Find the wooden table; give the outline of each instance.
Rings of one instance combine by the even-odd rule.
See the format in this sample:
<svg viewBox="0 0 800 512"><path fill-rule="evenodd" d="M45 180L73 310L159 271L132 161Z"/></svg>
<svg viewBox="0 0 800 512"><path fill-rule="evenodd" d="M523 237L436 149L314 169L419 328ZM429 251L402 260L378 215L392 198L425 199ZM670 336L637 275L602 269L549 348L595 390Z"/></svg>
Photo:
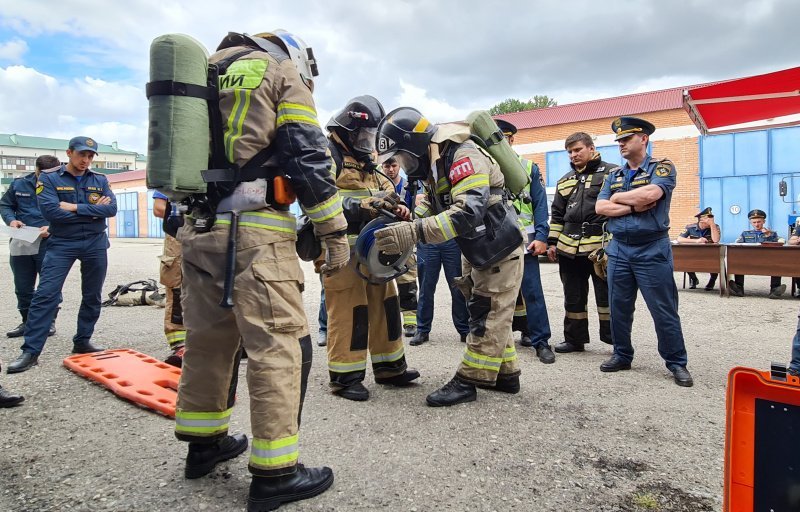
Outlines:
<svg viewBox="0 0 800 512"><path fill-rule="evenodd" d="M718 280L720 291L720 296L724 295L727 291L727 277L725 261L726 245L709 243L703 244L676 244L672 245L673 260L674 270L680 272L690 272L719 273Z"/></svg>
<svg viewBox="0 0 800 512"><path fill-rule="evenodd" d="M800 246L764 246L757 244L727 244L727 270L729 274L777 276L800 277Z"/></svg>

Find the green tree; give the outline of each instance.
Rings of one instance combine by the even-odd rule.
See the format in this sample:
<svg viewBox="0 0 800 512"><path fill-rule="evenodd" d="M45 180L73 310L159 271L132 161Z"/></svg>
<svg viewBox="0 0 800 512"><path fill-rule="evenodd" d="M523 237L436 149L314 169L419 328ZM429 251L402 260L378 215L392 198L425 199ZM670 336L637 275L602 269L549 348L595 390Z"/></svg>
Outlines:
<svg viewBox="0 0 800 512"><path fill-rule="evenodd" d="M545 95L536 95L528 101L523 101L518 99L512 98L507 99L491 107L489 110L490 115L506 114L510 113L556 106L558 101Z"/></svg>

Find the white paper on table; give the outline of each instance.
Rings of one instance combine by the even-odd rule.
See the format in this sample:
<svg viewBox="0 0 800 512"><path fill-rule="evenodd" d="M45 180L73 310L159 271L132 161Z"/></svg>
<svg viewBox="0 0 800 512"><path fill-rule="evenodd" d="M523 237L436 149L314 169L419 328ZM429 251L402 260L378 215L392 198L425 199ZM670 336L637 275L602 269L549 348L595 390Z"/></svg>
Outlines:
<svg viewBox="0 0 800 512"><path fill-rule="evenodd" d="M12 228L8 226L4 226L0 225L0 233L1 233L13 239L17 239L29 243L33 243L38 237L39 239L41 233L40 228L26 226L19 228Z"/></svg>

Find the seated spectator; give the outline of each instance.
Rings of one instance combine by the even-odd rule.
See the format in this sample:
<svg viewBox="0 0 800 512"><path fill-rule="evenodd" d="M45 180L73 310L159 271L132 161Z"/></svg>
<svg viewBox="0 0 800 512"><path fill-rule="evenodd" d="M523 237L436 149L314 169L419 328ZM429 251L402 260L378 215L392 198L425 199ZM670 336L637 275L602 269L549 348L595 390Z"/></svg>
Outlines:
<svg viewBox="0 0 800 512"><path fill-rule="evenodd" d="M788 245L800 245L800 217L798 217L792 230L792 234L788 241ZM793 296L800 297L800 277L792 277L793 281L794 289Z"/></svg>
<svg viewBox="0 0 800 512"><path fill-rule="evenodd" d="M711 208L707 207L696 215L697 223L687 225L684 232L679 235L676 241L680 244L694 244L719 243L720 239L720 228L715 222L713 213ZM710 291L714 289L718 273L711 273L707 284L704 289ZM695 289L699 283L697 276L694 272L689 272L690 289Z"/></svg>
<svg viewBox="0 0 800 512"><path fill-rule="evenodd" d="M765 227L766 213L762 210L758 209L754 209L747 214L753 229L745 231L737 238L736 243L742 243L755 244L765 242L772 242L785 243L784 239L779 237L777 233ZM740 297L744 296L744 275L735 275L733 280L729 281L729 286L730 294L736 296ZM779 297L786 291L786 285L781 284L781 276L772 276L770 283L770 292L769 297L774 299Z"/></svg>

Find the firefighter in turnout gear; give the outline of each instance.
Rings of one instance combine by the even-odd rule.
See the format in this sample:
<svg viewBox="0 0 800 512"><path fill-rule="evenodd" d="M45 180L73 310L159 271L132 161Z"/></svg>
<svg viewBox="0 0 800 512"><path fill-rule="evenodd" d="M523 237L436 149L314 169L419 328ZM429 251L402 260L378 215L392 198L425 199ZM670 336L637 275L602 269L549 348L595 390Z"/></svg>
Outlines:
<svg viewBox="0 0 800 512"><path fill-rule="evenodd" d="M590 278L593 286L599 322L599 339L605 343L612 344L607 280L597 274L589 255L602 247L607 217L595 213L595 206L599 192L609 171L616 170L619 166L602 161L590 135L578 131L567 138L565 144L571 163L571 169L557 183L555 196L552 204L548 256L551 261L557 261L564 292L564 341L556 345L555 351L560 353L583 352L590 340L587 304Z"/></svg>
<svg viewBox="0 0 800 512"><path fill-rule="evenodd" d="M248 501L248 512L271 510L286 502L310 498L325 491L334 482L331 468L309 468L298 463L299 423L312 355L311 341L301 295L304 279L295 250L296 220L280 190L278 176L287 176L299 203L328 251L322 272L337 272L347 264L349 257L340 197L331 177L330 160L314 106L311 80L317 73L311 50L297 37L282 30L254 35L229 33L208 61L219 68L219 108L222 126L211 126L224 137L225 157L243 183L230 187L221 186L229 168L203 175L209 185L208 204L197 197L178 236L183 248L183 308L187 337L176 411L176 437L190 443L185 470L186 478L199 478L211 472L216 464L239 455L248 447L246 435L228 435L233 394L240 344L248 351L247 377L253 440L248 468L253 475ZM239 220L231 308L222 307L218 300L223 293L230 228Z"/></svg>
<svg viewBox="0 0 800 512"><path fill-rule="evenodd" d="M164 240L163 253L160 257L160 283L165 286L166 299L164 321L164 332L169 347L172 352L164 361L168 364L178 367L182 366L183 356L185 349L186 330L183 324L183 316L181 304L181 288L182 274L181 269L182 255L180 242L176 239L177 231L169 232L169 221L171 210L171 204L166 196L156 190L153 194L153 215L164 220ZM182 220L181 216L176 218Z"/></svg>
<svg viewBox="0 0 800 512"><path fill-rule="evenodd" d="M362 401L369 399L369 391L363 384L369 354L376 383L405 387L419 377L419 371L407 368L402 337L402 323L396 281L381 282L362 279L352 267L323 277L328 317L328 365L331 386L335 394L349 400ZM351 246L355 245L358 235L367 223L377 217L381 209L391 211L402 218L409 218L409 209L403 205L392 181L377 172L373 159L376 129L385 112L382 106L374 97L365 95L351 99L346 106L333 117L327 126L329 133L329 147L335 166L334 174L347 221L347 235ZM351 257L350 267L357 265L356 258Z"/></svg>
<svg viewBox="0 0 800 512"><path fill-rule="evenodd" d="M424 179L428 201L423 202L431 215L408 222L397 222L375 232L378 249L388 254L400 254L418 242L435 244L455 239L462 250L463 277L459 279L460 287L468 299L470 330L465 351L455 376L451 381L427 397L429 406L447 406L476 400L476 385L508 393L518 393L520 372L511 331L514 307L523 272L523 238L515 211L504 188L505 179L499 165L472 140L469 125L462 123L433 125L414 108L402 107L389 113L380 124L378 131L378 151L381 162L395 157L410 179Z"/></svg>
<svg viewBox="0 0 800 512"><path fill-rule="evenodd" d="M536 351L537 357L543 364L551 364L555 362L555 357L549 344L551 333L539 268L539 255L545 254L547 246L546 242L549 232L546 189L539 168L535 163L520 156L519 158L531 180L528 192L529 198L517 198L513 204L519 216L519 221L533 249L525 252L523 277L515 309L512 330L519 330L521 334L520 346L531 347ZM511 146L514 141L514 136L517 131L516 125L499 118L496 122Z"/></svg>

